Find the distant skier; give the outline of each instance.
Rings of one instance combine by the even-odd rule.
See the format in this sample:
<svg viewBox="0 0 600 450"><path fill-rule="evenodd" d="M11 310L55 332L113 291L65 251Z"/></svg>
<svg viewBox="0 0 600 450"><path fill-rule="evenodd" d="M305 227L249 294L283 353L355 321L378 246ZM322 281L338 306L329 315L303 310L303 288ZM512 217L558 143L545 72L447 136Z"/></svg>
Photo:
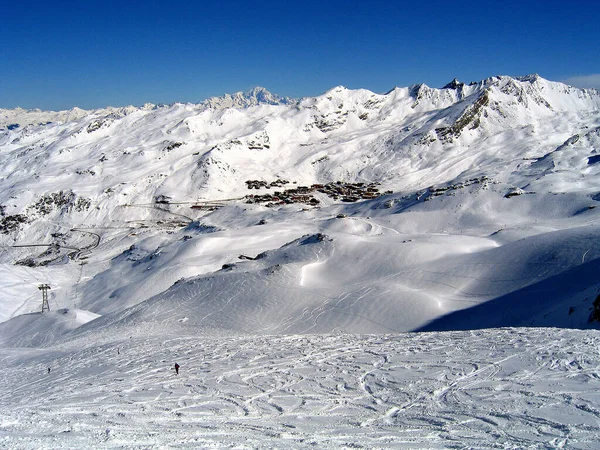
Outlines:
<svg viewBox="0 0 600 450"><path fill-rule="evenodd" d="M178 363L175 363L174 367L176 372L176 375L180 374L179 373L179 367L180 367Z"/></svg>
<svg viewBox="0 0 600 450"><path fill-rule="evenodd" d="M50 374L51 370L51 369L49 366L48 368L47 371L48 369L48 374Z"/></svg>

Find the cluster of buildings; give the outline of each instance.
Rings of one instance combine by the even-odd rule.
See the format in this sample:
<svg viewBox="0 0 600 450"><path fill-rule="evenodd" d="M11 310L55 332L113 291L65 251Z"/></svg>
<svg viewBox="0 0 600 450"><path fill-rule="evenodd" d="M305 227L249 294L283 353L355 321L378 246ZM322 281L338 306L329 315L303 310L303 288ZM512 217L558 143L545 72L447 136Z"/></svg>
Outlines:
<svg viewBox="0 0 600 450"><path fill-rule="evenodd" d="M301 203L316 206L321 202L313 196L316 191L327 195L334 200L339 200L345 202L355 202L361 200L378 198L381 194L378 188L379 183L350 183L338 181L325 184L314 184L310 186L299 186L292 188L265 194L250 194L245 197L247 203L264 203L269 207L288 204ZM273 187L281 187L290 183L286 180L279 179L274 182L268 183L264 181L254 180L245 181L249 189L259 189L264 188L269 189ZM391 193L391 191L386 191L386 193Z"/></svg>
<svg viewBox="0 0 600 450"><path fill-rule="evenodd" d="M378 189L379 183L375 182L369 183L364 183L360 182L354 183L349 183L338 181L322 185L316 184L312 187L318 191L326 194L335 200L340 200L346 202L355 202L361 200L378 198L381 194ZM386 191L385 193L391 193L391 191Z"/></svg>

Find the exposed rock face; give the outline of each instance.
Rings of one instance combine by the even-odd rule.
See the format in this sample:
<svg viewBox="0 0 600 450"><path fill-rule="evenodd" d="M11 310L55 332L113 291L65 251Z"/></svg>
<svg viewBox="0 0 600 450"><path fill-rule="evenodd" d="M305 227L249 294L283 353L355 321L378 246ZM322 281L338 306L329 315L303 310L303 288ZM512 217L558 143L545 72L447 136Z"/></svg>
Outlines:
<svg viewBox="0 0 600 450"><path fill-rule="evenodd" d="M480 124L480 116L483 110L490 102L488 91L487 90L482 92L478 98L473 104L466 108L462 115L451 126L447 127L438 128L435 130L438 138L444 142L452 142L453 138L459 137L462 131L468 127L471 129L476 129Z"/></svg>
<svg viewBox="0 0 600 450"><path fill-rule="evenodd" d="M49 214L54 210L61 210L64 212L69 212L74 209L79 212L86 210L90 207L90 201L87 199L79 197L71 191L59 191L61 192L52 193L43 195L37 202L30 207L30 212L44 216Z"/></svg>
<svg viewBox="0 0 600 450"><path fill-rule="evenodd" d="M462 88L465 84L459 81L458 79L454 78L451 82L445 85L442 89L457 89Z"/></svg>
<svg viewBox="0 0 600 450"><path fill-rule="evenodd" d="M21 214L17 214L15 215L3 216L0 220L0 233L7 234L15 231L19 229L21 225L28 222L28 216Z"/></svg>

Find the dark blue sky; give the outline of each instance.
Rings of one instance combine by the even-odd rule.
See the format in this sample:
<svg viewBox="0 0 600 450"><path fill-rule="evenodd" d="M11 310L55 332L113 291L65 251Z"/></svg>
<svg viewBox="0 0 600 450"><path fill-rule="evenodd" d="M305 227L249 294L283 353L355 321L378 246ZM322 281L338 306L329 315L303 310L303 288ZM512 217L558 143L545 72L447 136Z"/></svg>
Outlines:
<svg viewBox="0 0 600 450"><path fill-rule="evenodd" d="M0 109L17 107L50 109L83 108L146 103L197 102L211 96L263 86L275 93L295 97L317 95L336 85L384 92L394 87L422 82L437 88L456 77L463 81L476 81L494 75L521 75L536 73L553 80L577 79L600 84L600 1L526 1L361 1L192 1L127 0L115 1L34 1L5 2L0 11Z"/></svg>

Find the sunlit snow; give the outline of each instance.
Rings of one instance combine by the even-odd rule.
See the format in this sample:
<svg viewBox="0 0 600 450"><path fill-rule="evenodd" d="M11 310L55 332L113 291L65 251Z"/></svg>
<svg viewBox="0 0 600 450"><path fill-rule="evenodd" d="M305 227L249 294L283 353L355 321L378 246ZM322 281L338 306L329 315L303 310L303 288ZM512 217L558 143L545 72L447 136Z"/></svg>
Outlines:
<svg viewBox="0 0 600 450"><path fill-rule="evenodd" d="M595 448L600 432L600 225L600 93L550 82L535 75L521 78L495 77L469 85L456 82L441 90L418 85L382 94L336 87L317 98L281 99L261 89L194 104L51 112L0 109L0 442L7 448ZM40 313L42 283L50 284L50 312ZM308 189L288 198L285 189ZM350 185L358 190L339 194Z"/></svg>

